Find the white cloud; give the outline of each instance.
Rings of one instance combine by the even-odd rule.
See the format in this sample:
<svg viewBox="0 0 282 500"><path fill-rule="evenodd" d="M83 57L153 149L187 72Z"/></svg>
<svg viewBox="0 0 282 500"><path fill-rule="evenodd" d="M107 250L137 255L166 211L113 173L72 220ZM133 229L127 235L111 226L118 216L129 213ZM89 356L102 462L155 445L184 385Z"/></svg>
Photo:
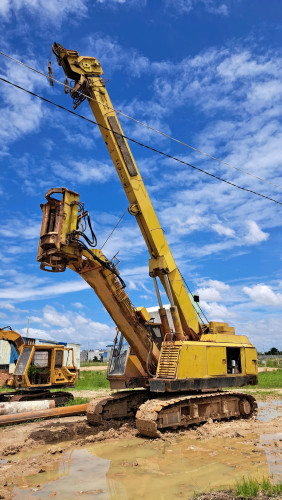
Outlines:
<svg viewBox="0 0 282 500"><path fill-rule="evenodd" d="M53 163L52 167L53 173L56 177L76 184L78 183L80 184L103 183L107 182L110 178L115 172L115 168L107 163L95 160L91 160L77 161L71 160L63 164L59 163Z"/></svg>
<svg viewBox="0 0 282 500"><path fill-rule="evenodd" d="M258 350L264 352L275 346L280 350L281 348L281 317L270 316L270 317L259 318L257 317L247 321L244 320L238 324L237 334L239 332L240 334L247 335L249 339L255 346Z"/></svg>
<svg viewBox="0 0 282 500"><path fill-rule="evenodd" d="M179 14L189 14L193 10L200 11L198 10L203 9L210 13L215 14L226 16L228 15L228 5L220 0L165 0L165 4L167 8L170 8L174 10Z"/></svg>
<svg viewBox="0 0 282 500"><path fill-rule="evenodd" d="M128 260L132 260L136 255L140 255L146 248L145 242L136 223L128 223L122 222L120 226L114 232L101 251L109 258L117 254L117 258L123 262ZM113 228L113 225L106 227L101 232L95 223L95 228L97 227L96 233L98 236L98 246L101 246L109 235ZM97 220L98 222L98 215Z"/></svg>
<svg viewBox="0 0 282 500"><path fill-rule="evenodd" d="M68 318L66 314L58 313L54 307L50 306L46 306L43 310L43 315L44 321L51 325L55 326L59 326L63 328L68 327L72 326L71 325L70 319Z"/></svg>
<svg viewBox="0 0 282 500"><path fill-rule="evenodd" d="M222 297L221 292L225 292L224 293L226 297L226 292L230 291L230 286L222 282L215 280L208 280L204 282L203 282L202 286L196 289L196 291L200 298L201 304L203 300L206 304L206 301L210 301L214 302L221 301Z"/></svg>
<svg viewBox="0 0 282 500"><path fill-rule="evenodd" d="M2 302L0 302L0 308L2 309L6 309L10 311L11 312L13 312L15 310L15 306L13 304Z"/></svg>
<svg viewBox="0 0 282 500"><path fill-rule="evenodd" d="M226 292L226 291L230 289L230 286L227 284L223 282L216 280L210 280L212 279L208 280L205 283L211 287L213 287L217 290Z"/></svg>
<svg viewBox="0 0 282 500"><path fill-rule="evenodd" d="M0 228L0 235L6 238L15 238L16 233L18 238L26 240L38 239L40 234L41 223L36 220L29 219L28 221L20 215L18 218L13 218L9 220L6 224L2 224ZM18 252L18 247L16 247L16 248Z"/></svg>
<svg viewBox="0 0 282 500"><path fill-rule="evenodd" d="M124 4L129 1L127 0L97 0L97 3L104 4L116 3L119 4Z"/></svg>
<svg viewBox="0 0 282 500"><path fill-rule="evenodd" d="M103 347L112 342L115 334L115 326L102 323L72 311L66 310L62 311L51 306L45 306L42 312L42 318L38 317L33 318L33 322L39 322L45 326L45 329L39 328L29 328L30 337L41 338L48 340L52 340L68 342L79 343L86 347L89 341L91 347ZM22 328L21 332L25 334L26 330Z"/></svg>
<svg viewBox="0 0 282 500"><path fill-rule="evenodd" d="M1 0L0 5L0 15L4 21L10 21L13 14L17 16L27 16L25 15L36 16L37 20L45 23L50 22L56 25L58 25L69 16L72 16L71 21L74 16L79 19L86 16L87 10L87 0L76 0L75 4L67 0Z"/></svg>
<svg viewBox="0 0 282 500"><path fill-rule="evenodd" d="M84 305L83 304L79 302L76 302L72 304L73 306L79 309L85 308L84 307Z"/></svg>
<svg viewBox="0 0 282 500"><path fill-rule="evenodd" d="M275 293L270 286L262 284L258 284L251 287L247 287L247 286L243 288L244 293L248 295L256 304L267 306L271 306L282 307L282 293Z"/></svg>
<svg viewBox="0 0 282 500"><path fill-rule="evenodd" d="M5 124L0 130L0 137L6 145L24 135L38 130L43 119L46 119L48 113L46 111L40 100L33 97L21 90L11 86L5 83L1 82L1 96L3 105L0 110L2 119ZM32 91L41 89L47 86L46 80L38 75L10 61L5 62L1 70L1 76L10 81ZM30 58L29 62L31 66L36 67L37 63L34 59ZM10 54L18 59L18 54Z"/></svg>
<svg viewBox="0 0 282 500"><path fill-rule="evenodd" d="M133 6L145 6L147 2L147 0L96 0L97 3L105 6L105 7L122 5Z"/></svg>
<svg viewBox="0 0 282 500"><path fill-rule="evenodd" d="M220 235L226 235L224 236L234 237L235 235L235 234L234 230L222 224L216 223L218 224L213 224L211 227Z"/></svg>
<svg viewBox="0 0 282 500"><path fill-rule="evenodd" d="M26 275L25 282L15 283L0 287L0 299L7 300L13 300L19 302L29 300L34 300L56 296L68 293L81 291L89 288L89 285L82 280L67 281L50 285L42 285L41 280L39 285L34 278L31 281L29 276Z"/></svg>
<svg viewBox="0 0 282 500"><path fill-rule="evenodd" d="M105 73L108 75L121 68L133 77L138 78L150 67L150 62L148 58L139 53L136 49L123 47L114 39L109 36L94 35L88 38L87 44L89 48L89 53L93 54L100 62Z"/></svg>
<svg viewBox="0 0 282 500"><path fill-rule="evenodd" d="M199 295L201 302L212 301L220 301L222 298L219 291L215 289L210 287L208 288L203 288L201 287L197 289L197 292Z"/></svg>
<svg viewBox="0 0 282 500"><path fill-rule="evenodd" d="M245 238L245 241L250 244L256 244L267 240L269 236L269 234L264 232L259 228L258 224L254 221L247 221L247 224L249 231Z"/></svg>
<svg viewBox="0 0 282 500"><path fill-rule="evenodd" d="M50 332L40 328L33 328L29 327L29 337L32 338L41 339L51 341L57 341L56 336L51 334L50 333ZM26 328L23 328L19 329L19 333L23 336L26 336L27 330L26 332ZM61 341L63 341L62 338Z"/></svg>
<svg viewBox="0 0 282 500"><path fill-rule="evenodd" d="M216 321L221 322L221 321L225 322L229 320L231 318L235 316L227 307L221 304L214 302L207 303L207 302L203 300L200 304L201 304L201 308L205 311L208 316L209 321Z"/></svg>

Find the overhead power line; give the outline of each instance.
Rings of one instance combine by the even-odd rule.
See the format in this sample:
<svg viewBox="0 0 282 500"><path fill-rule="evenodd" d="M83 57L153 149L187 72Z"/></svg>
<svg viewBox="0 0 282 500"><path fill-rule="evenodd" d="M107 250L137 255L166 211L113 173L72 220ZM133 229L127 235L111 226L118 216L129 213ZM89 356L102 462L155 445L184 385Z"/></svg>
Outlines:
<svg viewBox="0 0 282 500"><path fill-rule="evenodd" d="M96 102L110 110L115 112L136 123L158 134L184 146L205 156L215 161L254 178L258 180L266 183L281 190L282 190L282 187L265 179L233 165L198 149L157 129L126 114L121 111L116 109L81 92L81 95L92 101ZM0 50L0 54L18 64L48 79L50 78L48 75L26 64L1 51ZM72 87L52 77L52 80L65 88L72 90Z"/></svg>
<svg viewBox="0 0 282 500"><path fill-rule="evenodd" d="M163 156L185 165L193 169L203 173L213 178L239 189L253 194L273 202L282 206L282 202L279 201L257 192L243 187L222 178L204 170L189 163L176 157L145 144L140 142L121 133L115 132L117 134L129 141L140 146L157 153ZM31 95L43 101L69 113L91 123L111 132L111 129L99 123L60 105L39 95L16 84L4 78L0 77L0 80Z"/></svg>

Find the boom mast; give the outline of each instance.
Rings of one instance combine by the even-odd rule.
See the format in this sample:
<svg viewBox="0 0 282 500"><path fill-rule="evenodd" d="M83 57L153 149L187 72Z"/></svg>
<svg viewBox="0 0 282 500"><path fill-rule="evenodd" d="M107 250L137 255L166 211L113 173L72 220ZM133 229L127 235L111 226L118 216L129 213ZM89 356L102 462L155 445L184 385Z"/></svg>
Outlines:
<svg viewBox="0 0 282 500"><path fill-rule="evenodd" d="M76 84L71 92L76 107L87 95L89 104L101 131L102 136L107 147L118 175L130 204L129 211L136 219L147 246L150 255L149 272L151 277L160 279L172 306L179 312L180 321L178 339L184 338L184 334L194 340L198 340L201 329L197 315L192 303L165 237L154 209L117 117L102 78L103 71L96 58L79 56L78 52L64 49L61 45L54 43L53 50L59 63L63 68L66 76L74 80Z"/></svg>

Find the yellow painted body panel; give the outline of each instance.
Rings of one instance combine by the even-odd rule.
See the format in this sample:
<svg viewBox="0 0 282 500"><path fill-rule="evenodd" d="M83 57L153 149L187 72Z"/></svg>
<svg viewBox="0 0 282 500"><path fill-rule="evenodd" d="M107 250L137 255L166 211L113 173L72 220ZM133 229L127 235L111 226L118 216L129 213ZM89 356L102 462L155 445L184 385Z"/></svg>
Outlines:
<svg viewBox="0 0 282 500"><path fill-rule="evenodd" d="M172 379L205 378L223 376L235 376L257 375L257 355L256 350L249 342L244 344L232 343L222 343L220 346L218 342L201 342L186 341L182 342L163 343L160 356L157 372L157 378ZM240 358L241 363L240 370L233 373L228 373L228 369L227 348L233 349L238 348L237 354ZM232 339L236 338L233 334Z"/></svg>
<svg viewBox="0 0 282 500"><path fill-rule="evenodd" d="M132 388L137 387L146 387L148 379L147 373L143 368L139 360L136 355L129 354L126 365L125 373L121 375L113 375L107 374L107 377L110 383L111 390L124 389L130 387Z"/></svg>
<svg viewBox="0 0 282 500"><path fill-rule="evenodd" d="M215 322L211 321L213 322L209 322L209 332L212 333L231 334L235 334L235 330L234 327L231 327L227 324L229 323L219 322Z"/></svg>
<svg viewBox="0 0 282 500"><path fill-rule="evenodd" d="M206 365L207 359L206 350L206 346L197 343L193 343L193 345L184 345L181 350L177 378L182 379L195 377L195 372L198 378L205 377L206 375Z"/></svg>
<svg viewBox="0 0 282 500"><path fill-rule="evenodd" d="M208 376L218 376L227 374L226 361L226 348L221 346L217 346L211 345L213 346L206 346L207 357L206 366Z"/></svg>
<svg viewBox="0 0 282 500"><path fill-rule="evenodd" d="M252 348L248 349L245 349L245 359L246 373L251 374L257 374L258 371L257 366L257 354L255 349L250 349Z"/></svg>
<svg viewBox="0 0 282 500"><path fill-rule="evenodd" d="M136 355L129 354L125 374L126 377L147 377L147 375Z"/></svg>
<svg viewBox="0 0 282 500"><path fill-rule="evenodd" d="M219 333L221 334L206 334L201 336L200 342L210 342L228 344L229 347L235 346L234 347L238 346L238 344L247 346L251 346L252 345L247 336L241 335L227 334L229 333L223 334Z"/></svg>
<svg viewBox="0 0 282 500"><path fill-rule="evenodd" d="M145 321L149 322L151 319L151 317L146 308L144 306L142 307L137 307L136 309L137 313L141 315L141 316L144 320Z"/></svg>

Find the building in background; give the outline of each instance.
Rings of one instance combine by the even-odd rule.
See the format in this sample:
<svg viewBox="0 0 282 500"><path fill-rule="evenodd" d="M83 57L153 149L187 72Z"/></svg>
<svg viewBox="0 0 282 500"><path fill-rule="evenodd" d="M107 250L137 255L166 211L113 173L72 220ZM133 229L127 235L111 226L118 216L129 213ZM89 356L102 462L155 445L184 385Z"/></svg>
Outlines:
<svg viewBox="0 0 282 500"><path fill-rule="evenodd" d="M85 349L81 351L81 362L88 362L95 361L108 362L109 360L110 355L112 346L106 346L106 348L104 349Z"/></svg>
<svg viewBox="0 0 282 500"><path fill-rule="evenodd" d="M110 356L112 348L112 345L107 345L105 349L103 355L103 361L108 363L109 361Z"/></svg>

